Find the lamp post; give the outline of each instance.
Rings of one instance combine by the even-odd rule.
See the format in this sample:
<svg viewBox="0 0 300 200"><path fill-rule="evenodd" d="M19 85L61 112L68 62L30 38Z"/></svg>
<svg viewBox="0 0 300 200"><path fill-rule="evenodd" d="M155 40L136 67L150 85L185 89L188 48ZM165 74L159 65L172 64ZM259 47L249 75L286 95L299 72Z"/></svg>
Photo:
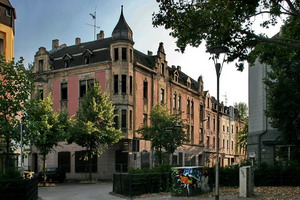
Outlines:
<svg viewBox="0 0 300 200"><path fill-rule="evenodd" d="M219 115L220 110L219 105L220 105L219 100L219 80L224 62L225 60L226 53L230 51L229 50L227 47L221 46L214 46L212 47L208 47L206 51L213 55L212 57L214 62L217 78L217 138L216 136L217 140L216 158L215 175L215 200L219 200L219 145L220 137L219 139L220 131L220 122ZM220 56L220 54L224 54L223 60L222 63L219 63L218 60Z"/></svg>

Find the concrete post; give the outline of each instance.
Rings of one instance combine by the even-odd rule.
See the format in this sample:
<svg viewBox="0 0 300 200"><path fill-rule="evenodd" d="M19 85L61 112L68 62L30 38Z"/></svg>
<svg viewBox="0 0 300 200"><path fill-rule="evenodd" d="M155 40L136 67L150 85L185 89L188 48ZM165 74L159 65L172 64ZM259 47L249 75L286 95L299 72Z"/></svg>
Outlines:
<svg viewBox="0 0 300 200"><path fill-rule="evenodd" d="M239 197L249 197L253 195L254 193L254 177L253 168L250 166L243 166L245 167L241 167L239 171Z"/></svg>

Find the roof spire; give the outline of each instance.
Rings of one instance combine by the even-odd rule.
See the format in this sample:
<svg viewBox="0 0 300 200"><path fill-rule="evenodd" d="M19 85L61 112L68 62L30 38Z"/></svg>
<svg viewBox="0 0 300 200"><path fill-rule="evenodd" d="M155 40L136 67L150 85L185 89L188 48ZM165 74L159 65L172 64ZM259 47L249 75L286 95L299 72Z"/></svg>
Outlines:
<svg viewBox="0 0 300 200"><path fill-rule="evenodd" d="M121 12L119 20L117 24L112 33L112 38L115 40L120 39L133 41L132 37L133 35L133 33L131 29L127 23L123 14L123 4L121 7Z"/></svg>

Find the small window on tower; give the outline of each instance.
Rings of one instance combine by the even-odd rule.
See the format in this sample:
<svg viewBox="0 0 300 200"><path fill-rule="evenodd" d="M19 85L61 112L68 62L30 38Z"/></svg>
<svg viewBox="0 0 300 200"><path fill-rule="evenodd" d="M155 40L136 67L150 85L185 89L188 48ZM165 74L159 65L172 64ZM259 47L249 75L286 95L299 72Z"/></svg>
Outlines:
<svg viewBox="0 0 300 200"><path fill-rule="evenodd" d="M119 53L118 48L114 48L114 59L115 61L119 60L119 56L118 51Z"/></svg>
<svg viewBox="0 0 300 200"><path fill-rule="evenodd" d="M127 48L122 48L122 60L127 60Z"/></svg>

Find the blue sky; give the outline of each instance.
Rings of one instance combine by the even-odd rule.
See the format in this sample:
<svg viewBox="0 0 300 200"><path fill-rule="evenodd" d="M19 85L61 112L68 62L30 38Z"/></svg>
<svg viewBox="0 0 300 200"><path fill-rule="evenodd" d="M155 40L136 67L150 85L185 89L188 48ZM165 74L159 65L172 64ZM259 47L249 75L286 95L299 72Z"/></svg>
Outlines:
<svg viewBox="0 0 300 200"><path fill-rule="evenodd" d="M11 4L15 7L17 15L16 23L15 46L15 58L24 57L25 64L33 62L35 53L41 45L50 51L53 39L59 39L60 44L74 45L76 37L80 37L82 42L87 42L94 39L94 28L86 24L93 24L92 17L88 14L94 12L96 7L97 17L97 26L101 26L96 32L104 29L105 37L110 37L113 29L118 21L120 15L121 5L124 5L124 15L127 22L133 31L133 36L135 43L134 48L145 53L149 50L156 54L159 42L163 42L169 66L174 65L181 65L182 71L196 80L201 74L204 79L204 89L209 91L211 95L216 96L216 75L213 63L209 58L209 54L205 52L204 44L197 48L188 47L183 55L175 50L176 48L175 40L162 28L154 28L151 23L153 12L158 11L158 5L155 0L10 0ZM224 65L220 81L220 99L225 102L225 94L227 97L228 105L233 105L234 102L244 102L248 103L248 67L245 68L244 72L237 72L233 63Z"/></svg>

